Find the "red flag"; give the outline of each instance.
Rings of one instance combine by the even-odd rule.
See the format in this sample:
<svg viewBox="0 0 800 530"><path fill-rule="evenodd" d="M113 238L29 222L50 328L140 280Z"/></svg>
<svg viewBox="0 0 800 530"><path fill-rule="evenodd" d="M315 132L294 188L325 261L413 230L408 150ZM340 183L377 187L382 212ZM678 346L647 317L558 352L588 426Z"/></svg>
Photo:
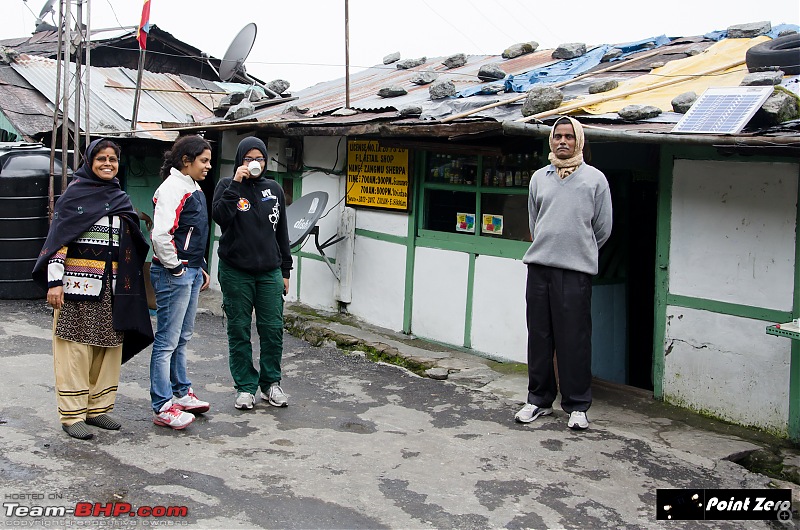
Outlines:
<svg viewBox="0 0 800 530"><path fill-rule="evenodd" d="M149 18L150 16L150 0L144 0L140 24L137 30L137 40L139 43L141 49L146 50L146 41L150 28Z"/></svg>

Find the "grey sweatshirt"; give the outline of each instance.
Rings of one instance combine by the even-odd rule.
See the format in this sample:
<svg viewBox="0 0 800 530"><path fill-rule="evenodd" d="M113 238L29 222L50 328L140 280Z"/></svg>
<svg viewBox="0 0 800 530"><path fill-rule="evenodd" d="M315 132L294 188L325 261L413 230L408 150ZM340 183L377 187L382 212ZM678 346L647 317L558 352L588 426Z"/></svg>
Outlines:
<svg viewBox="0 0 800 530"><path fill-rule="evenodd" d="M601 171L583 162L579 168L565 179L559 178L555 167L550 165L536 171L530 180L528 205L530 230L532 236L532 243L523 258L523 263L544 265L582 272L594 275L598 272L598 250L607 240L612 230L612 205L608 182Z"/></svg>

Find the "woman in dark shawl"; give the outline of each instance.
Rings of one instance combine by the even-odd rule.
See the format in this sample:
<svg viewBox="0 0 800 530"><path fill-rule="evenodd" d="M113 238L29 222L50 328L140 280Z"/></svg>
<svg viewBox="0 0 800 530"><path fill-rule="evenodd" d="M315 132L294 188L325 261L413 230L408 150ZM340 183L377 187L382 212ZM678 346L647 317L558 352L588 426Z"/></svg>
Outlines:
<svg viewBox="0 0 800 530"><path fill-rule="evenodd" d="M104 429L117 430L122 426L107 414L114 408L121 364L153 342L153 334L146 300L142 268L149 247L140 230L138 216L127 194L121 190L118 178L120 147L109 139L97 139L88 146L81 166L56 205L48 235L32 273L34 281L47 291L47 302L54 308L53 347L57 402L62 428L73 438L88 439L93 437L86 424Z"/></svg>

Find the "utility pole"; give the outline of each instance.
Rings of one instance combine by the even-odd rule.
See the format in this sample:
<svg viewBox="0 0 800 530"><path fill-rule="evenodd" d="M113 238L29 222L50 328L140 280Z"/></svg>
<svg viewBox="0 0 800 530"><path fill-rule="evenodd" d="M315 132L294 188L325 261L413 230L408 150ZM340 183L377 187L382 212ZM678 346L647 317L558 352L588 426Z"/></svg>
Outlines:
<svg viewBox="0 0 800 530"><path fill-rule="evenodd" d="M346 88L346 98L345 107L349 109L350 107L350 81L349 46L349 0L344 0L345 8L345 56L346 74L345 78Z"/></svg>

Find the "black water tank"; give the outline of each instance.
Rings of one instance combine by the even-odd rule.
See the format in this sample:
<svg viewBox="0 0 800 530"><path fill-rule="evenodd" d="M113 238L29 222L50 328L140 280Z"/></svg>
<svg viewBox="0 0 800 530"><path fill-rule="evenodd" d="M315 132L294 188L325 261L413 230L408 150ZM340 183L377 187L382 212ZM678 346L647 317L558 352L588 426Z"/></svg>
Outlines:
<svg viewBox="0 0 800 530"><path fill-rule="evenodd" d="M49 226L48 217L50 158L50 150L38 144L0 144L0 299L30 299L43 298L46 293L31 280L31 272L48 233ZM56 196L60 195L62 166L58 152L54 172L56 176L54 184Z"/></svg>

